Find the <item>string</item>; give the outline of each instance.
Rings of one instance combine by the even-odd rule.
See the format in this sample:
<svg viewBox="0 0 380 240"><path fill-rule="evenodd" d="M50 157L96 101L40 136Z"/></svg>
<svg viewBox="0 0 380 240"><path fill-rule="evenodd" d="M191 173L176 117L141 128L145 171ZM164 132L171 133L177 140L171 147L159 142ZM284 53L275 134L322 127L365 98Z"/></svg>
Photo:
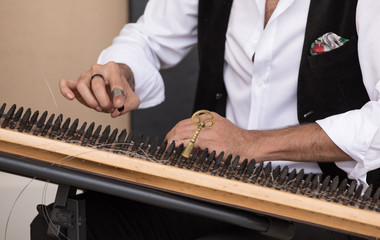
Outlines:
<svg viewBox="0 0 380 240"><path fill-rule="evenodd" d="M42 210L42 215L46 222L48 226L52 231L57 239L62 239L58 236L64 237L63 238L68 240L70 239L61 232L62 231L56 231L59 230L54 224L49 224L51 220L48 210L46 206L47 202L46 204L47 187L49 183L50 182L46 182L43 189L41 202L42 202L43 205ZM57 232L59 233L56 233Z"/></svg>
<svg viewBox="0 0 380 240"><path fill-rule="evenodd" d="M21 196L29 185L32 183L35 178L34 178L30 180L22 189L19 193L14 202L8 215L5 228L4 239L5 240L7 239L7 233L10 220L12 214L16 204Z"/></svg>
<svg viewBox="0 0 380 240"><path fill-rule="evenodd" d="M126 151L122 149L113 149L111 148L109 149L117 152L120 153L128 154L133 157L135 156L140 157L142 157L149 161L159 162L162 161L149 156L146 149L142 149L142 144L141 144L135 148L137 149L133 151ZM106 144L104 143L100 144L88 145L86 146L90 148L97 147L102 148L116 146L128 146L127 149L131 146L135 146L134 145L133 141L129 143L108 143ZM70 156L68 155L60 160L59 162L53 163L51 164L53 165L63 163L64 161L68 161L76 156ZM269 177L270 177L274 185L275 180L273 176L273 170L272 168L268 176ZM288 181L286 185L290 185L296 179L291 179L293 180ZM170 158L175 155L176 151L174 149L173 152L170 154ZM80 140L76 140L78 141L72 141L80 144ZM234 171L234 176L236 176L237 172L238 171ZM266 177L263 171L263 176L260 177L268 178ZM313 194L313 195L317 195L317 191L316 190ZM149 149L149 146L147 146L147 149ZM77 157L78 156L82 154L78 154ZM263 183L263 184L267 181L264 181ZM156 152L159 149L157 148ZM170 160L169 158L168 163ZM45 193L42 194L46 194L46 191Z"/></svg>
<svg viewBox="0 0 380 240"><path fill-rule="evenodd" d="M50 85L44 73L42 73L43 77L44 80L47 86L51 96L53 100L54 104L56 108L57 109L58 109L58 105L57 103L54 95Z"/></svg>

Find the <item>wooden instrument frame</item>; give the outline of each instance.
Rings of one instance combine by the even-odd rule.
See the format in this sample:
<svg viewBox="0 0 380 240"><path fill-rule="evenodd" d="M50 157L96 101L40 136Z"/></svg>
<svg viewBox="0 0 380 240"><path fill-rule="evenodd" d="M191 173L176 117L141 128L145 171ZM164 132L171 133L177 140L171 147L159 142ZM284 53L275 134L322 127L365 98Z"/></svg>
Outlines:
<svg viewBox="0 0 380 240"><path fill-rule="evenodd" d="M214 176L208 174L175 167L131 157L121 154L115 154L110 151L70 144L60 141L4 129L0 129L0 151L8 152L21 156L25 156L45 161L51 164L61 165L76 169L126 181L164 191L220 204L290 220L319 226L336 230L374 238L380 238L380 213L373 211L359 209L351 206L345 206L339 203L329 202L256 185Z"/></svg>

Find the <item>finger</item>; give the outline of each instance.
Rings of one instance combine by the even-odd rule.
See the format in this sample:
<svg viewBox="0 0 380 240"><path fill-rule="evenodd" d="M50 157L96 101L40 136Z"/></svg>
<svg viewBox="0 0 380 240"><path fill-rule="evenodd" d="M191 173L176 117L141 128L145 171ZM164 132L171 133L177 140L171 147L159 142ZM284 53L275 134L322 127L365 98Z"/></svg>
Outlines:
<svg viewBox="0 0 380 240"><path fill-rule="evenodd" d="M140 101L136 94L135 95L132 91L130 94L128 94L125 102L123 107L118 108L114 108L115 110L111 113L111 117L113 117L114 118L129 112L133 110L137 109L140 104Z"/></svg>
<svg viewBox="0 0 380 240"><path fill-rule="evenodd" d="M116 107L117 107L119 112L123 112L124 111L125 95L124 91L122 89L118 88L113 88L112 90L113 102L115 106Z"/></svg>
<svg viewBox="0 0 380 240"><path fill-rule="evenodd" d="M112 92L113 100L115 103L115 99L120 99L120 101L124 101L124 105L118 108L114 108L114 110L111 114L111 117L115 118L130 111L135 109L130 109L125 107L125 105L128 103L123 99L127 99L125 97L125 93L121 89L115 88Z"/></svg>
<svg viewBox="0 0 380 240"><path fill-rule="evenodd" d="M76 89L77 83L77 81L66 79L62 79L59 81L59 85L60 89L62 95L69 100L73 100L75 98L75 94L74 94L73 90Z"/></svg>
<svg viewBox="0 0 380 240"><path fill-rule="evenodd" d="M78 81L74 80L65 79L61 79L59 83L60 87L60 90L63 96L69 100L77 99L80 103L88 107L90 107L84 100L78 91L77 86Z"/></svg>
<svg viewBox="0 0 380 240"><path fill-rule="evenodd" d="M124 100L124 104L120 107L116 108L115 106L115 110L111 115L111 117L116 117L124 114L133 110L137 109L140 104L140 100L138 97L129 86L126 86L127 90L125 94ZM115 97L118 98L123 98L121 94L114 97L115 100ZM116 92L114 88L114 91L112 92ZM120 91L118 90L116 90L116 91Z"/></svg>
<svg viewBox="0 0 380 240"><path fill-rule="evenodd" d="M121 70L119 65L116 63L111 61L106 64L105 67L107 70L108 74L106 79L109 83L110 84L110 88L112 92L117 91L117 95L113 97L112 102L114 107L117 108L122 108L125 104L127 88L128 84L126 80L126 76L122 75L125 74Z"/></svg>
<svg viewBox="0 0 380 240"><path fill-rule="evenodd" d="M107 86L102 75L98 74L94 74L91 78L90 85L91 83L91 89L101 109L110 112L113 106L111 101L110 96L107 92Z"/></svg>
<svg viewBox="0 0 380 240"><path fill-rule="evenodd" d="M126 100L126 96L124 91L122 89L118 88L114 88L112 89L113 101L113 105L120 111L118 112L123 112L124 110L124 105Z"/></svg>
<svg viewBox="0 0 380 240"><path fill-rule="evenodd" d="M176 126L174 127L167 133L166 138L169 141L173 141L174 139L177 143L177 141L185 140L187 141L191 139L195 132L197 127L196 125L192 124L191 119L185 119L176 124Z"/></svg>
<svg viewBox="0 0 380 240"><path fill-rule="evenodd" d="M85 72L83 73L82 73L78 81L77 86L77 90L79 94L87 105L91 108L95 108L99 107L99 104L92 92L90 84L91 76L90 72ZM95 109L98 111L100 110L101 112L101 109Z"/></svg>
<svg viewBox="0 0 380 240"><path fill-rule="evenodd" d="M188 137L182 137L170 139L167 139L169 143L174 141L177 147L182 144L186 147L189 143L192 137L192 135L195 132L190 133L192 134L187 135ZM201 133L195 141L193 147L195 148L199 147L203 149L205 148L209 148L209 146L213 147L212 143L210 146L210 141L207 140L207 138L205 139L200 135L202 135ZM215 150L217 149L211 148ZM191 137L189 137L190 135Z"/></svg>
<svg viewBox="0 0 380 240"><path fill-rule="evenodd" d="M126 100L124 103L124 108L125 108L124 112L128 112L137 109L140 104L140 100L139 98L131 88L128 84L126 87Z"/></svg>

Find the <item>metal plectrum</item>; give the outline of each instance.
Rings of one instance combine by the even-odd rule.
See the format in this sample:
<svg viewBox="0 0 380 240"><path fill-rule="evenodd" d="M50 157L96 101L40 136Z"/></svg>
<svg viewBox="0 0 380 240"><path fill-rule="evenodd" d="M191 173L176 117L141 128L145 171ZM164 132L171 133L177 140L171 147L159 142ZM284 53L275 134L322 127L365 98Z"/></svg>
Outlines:
<svg viewBox="0 0 380 240"><path fill-rule="evenodd" d="M112 95L115 97L117 96L121 96L125 97L125 94L123 90L118 88L114 88L112 91ZM124 106L123 106L119 108L118 109L119 113L120 112L124 111Z"/></svg>

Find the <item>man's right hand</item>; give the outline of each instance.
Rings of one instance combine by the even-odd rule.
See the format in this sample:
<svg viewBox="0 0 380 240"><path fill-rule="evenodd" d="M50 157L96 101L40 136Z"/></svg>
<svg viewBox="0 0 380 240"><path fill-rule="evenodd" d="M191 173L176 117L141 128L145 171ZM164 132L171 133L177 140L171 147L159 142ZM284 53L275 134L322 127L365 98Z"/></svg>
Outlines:
<svg viewBox="0 0 380 240"><path fill-rule="evenodd" d="M99 112L107 112L111 114L111 117L117 117L132 110L137 109L140 104L140 100L134 91L134 77L132 71L127 65L113 62L109 62L105 65L93 64L89 70L82 73L78 80L62 79L59 81L60 90L64 97L70 100L76 99L82 104Z"/></svg>

